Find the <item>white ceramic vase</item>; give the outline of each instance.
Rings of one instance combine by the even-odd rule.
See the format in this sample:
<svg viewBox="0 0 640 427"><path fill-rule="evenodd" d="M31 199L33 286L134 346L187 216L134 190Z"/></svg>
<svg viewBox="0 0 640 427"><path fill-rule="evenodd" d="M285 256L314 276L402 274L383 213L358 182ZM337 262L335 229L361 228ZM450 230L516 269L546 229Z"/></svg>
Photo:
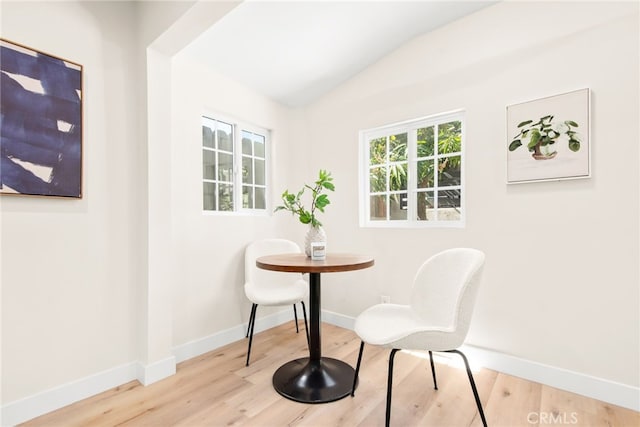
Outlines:
<svg viewBox="0 0 640 427"><path fill-rule="evenodd" d="M311 255L311 243L319 242L326 243L326 235L324 229L320 226L309 226L308 232L306 233L304 245L305 249L305 253L309 258Z"/></svg>

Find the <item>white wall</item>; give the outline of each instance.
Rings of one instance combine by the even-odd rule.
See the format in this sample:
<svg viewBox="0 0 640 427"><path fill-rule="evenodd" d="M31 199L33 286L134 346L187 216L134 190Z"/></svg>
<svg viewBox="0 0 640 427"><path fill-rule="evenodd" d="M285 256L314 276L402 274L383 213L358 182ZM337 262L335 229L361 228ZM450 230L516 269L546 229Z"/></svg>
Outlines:
<svg viewBox="0 0 640 427"><path fill-rule="evenodd" d="M300 143L289 136L290 110L194 62L185 55L178 55L173 59L172 78L172 111L173 139L171 157L172 184L171 188L172 236L172 258L174 262L174 344L178 346L236 326L247 321L250 305L244 294L244 249L248 243L258 238L290 235L283 226L288 218L270 215L262 216L202 213L202 141L201 118L203 114L221 114L227 117L239 119L272 131L272 189L283 189L286 182L293 177L288 165L296 163L297 159L291 156L293 146ZM259 308L258 316L274 312L274 309ZM275 190L271 198L274 202L282 190Z"/></svg>
<svg viewBox="0 0 640 427"><path fill-rule="evenodd" d="M312 168L324 167L335 172L337 192L325 220L331 249L365 252L376 256L376 267L356 276L323 276L323 307L352 317L387 294L397 303L408 302L410 281L421 262L439 249L456 246L478 247L487 253L486 275L468 340L472 344L528 360L638 387L639 374L638 205L638 104L638 4L629 3L546 3L503 2L410 42L307 109ZM380 230L358 228L358 130L459 108L466 109L466 184L467 224L465 229ZM505 106L586 87L592 90L592 179L506 186L506 137Z"/></svg>
<svg viewBox="0 0 640 427"><path fill-rule="evenodd" d="M172 124L173 107L171 58L192 40L236 6L238 2L199 2L186 9L171 4L161 13L147 13L147 8L141 8L140 12L143 23L149 16L158 17L148 22L147 29L140 32L146 51L146 78L148 89L145 108L147 123L147 153L146 157L148 169L148 205L146 210L147 226L147 279L144 291L145 296L139 323L145 341L141 353L144 375L138 377L146 385L175 373L176 358L173 349L173 277L172 210L172 192L167 190L172 186L173 169L172 160L173 135L181 141L181 134L173 130L180 127ZM147 46L149 34L158 32L153 30L162 27L161 23L172 22L165 19L167 14L182 13L178 19Z"/></svg>
<svg viewBox="0 0 640 427"><path fill-rule="evenodd" d="M138 344L135 325L137 300L136 283L138 272L137 252L133 250L136 231L136 212L141 191L136 174L139 160L135 148L143 142L136 138L137 123L135 67L135 12L132 4L2 2L1 33L3 37L84 65L83 200L73 200L33 197L3 197L1 216L2 240L2 399L7 403L137 359Z"/></svg>

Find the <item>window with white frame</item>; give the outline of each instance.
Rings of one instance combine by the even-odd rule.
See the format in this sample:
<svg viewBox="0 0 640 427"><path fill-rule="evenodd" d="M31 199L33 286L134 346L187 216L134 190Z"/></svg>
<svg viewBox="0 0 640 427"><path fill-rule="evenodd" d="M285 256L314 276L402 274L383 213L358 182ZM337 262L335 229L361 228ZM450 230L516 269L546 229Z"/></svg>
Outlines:
<svg viewBox="0 0 640 427"><path fill-rule="evenodd" d="M397 227L464 226L463 170L464 112L457 111L367 130L360 132L361 183L360 224L367 227Z"/></svg>
<svg viewBox="0 0 640 427"><path fill-rule="evenodd" d="M269 131L232 120L202 116L202 153L203 175L203 211L237 212L242 211L267 213L267 172Z"/></svg>

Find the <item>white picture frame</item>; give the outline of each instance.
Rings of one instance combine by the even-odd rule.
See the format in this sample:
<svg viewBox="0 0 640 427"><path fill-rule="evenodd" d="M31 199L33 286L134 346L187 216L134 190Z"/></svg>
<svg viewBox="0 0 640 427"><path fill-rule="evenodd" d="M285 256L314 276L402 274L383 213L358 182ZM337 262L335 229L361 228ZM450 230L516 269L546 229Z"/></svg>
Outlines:
<svg viewBox="0 0 640 427"><path fill-rule="evenodd" d="M586 178L591 177L590 105L590 90L587 88L507 106L507 183L512 184Z"/></svg>

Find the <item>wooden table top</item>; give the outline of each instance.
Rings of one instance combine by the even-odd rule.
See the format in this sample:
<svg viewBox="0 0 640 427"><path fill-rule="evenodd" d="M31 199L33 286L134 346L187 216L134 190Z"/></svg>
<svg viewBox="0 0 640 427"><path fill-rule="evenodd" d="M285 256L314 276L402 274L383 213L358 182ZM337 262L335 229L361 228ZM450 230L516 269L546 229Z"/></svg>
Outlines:
<svg viewBox="0 0 640 427"><path fill-rule="evenodd" d="M374 258L367 256L352 254L333 253L327 254L325 260L314 260L301 253L291 253L289 254L282 254L259 257L256 261L257 267L268 270L286 272L314 273L350 271L368 268L374 265Z"/></svg>

